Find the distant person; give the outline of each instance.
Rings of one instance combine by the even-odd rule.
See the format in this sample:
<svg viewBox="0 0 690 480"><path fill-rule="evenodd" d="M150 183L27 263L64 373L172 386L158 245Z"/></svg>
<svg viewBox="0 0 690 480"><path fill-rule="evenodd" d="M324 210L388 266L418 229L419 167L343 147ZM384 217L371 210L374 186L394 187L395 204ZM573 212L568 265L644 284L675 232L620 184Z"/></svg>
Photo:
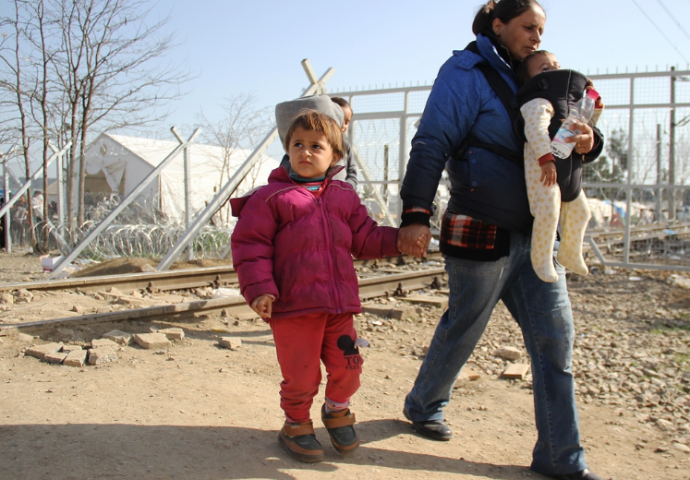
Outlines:
<svg viewBox="0 0 690 480"><path fill-rule="evenodd" d="M343 158L339 160L337 164L345 168L334 176L334 179L344 181L351 185L356 191L358 183L358 173L357 166L350 143L344 139L345 151ZM348 130L353 114L350 104L344 99L340 97L331 97L332 101L341 107L344 115L344 119L340 129L344 137L345 134ZM290 173L290 163L287 153L281 161L281 166Z"/></svg>
<svg viewBox="0 0 690 480"><path fill-rule="evenodd" d="M396 247L398 229L378 225L370 218L355 191L343 182L333 179L343 167L337 163L346 154L340 129L334 118L314 110L302 110L284 134L284 146L289 156L291 173L280 167L271 172L268 185L256 189L244 197L231 199L233 215L239 217L231 239L232 255L242 294L252 309L270 324L283 377L280 396L286 420L278 438L280 444L293 459L310 463L323 461L324 450L315 436L310 410L321 381L320 361L324 363L328 376L321 416L335 450L344 455L351 453L359 447L359 437L354 429L355 417L349 408L351 396L359 389L362 363L352 314L362 312L358 291L358 282L352 258L377 258L400 255ZM419 256L426 239L417 242Z"/></svg>
<svg viewBox="0 0 690 480"><path fill-rule="evenodd" d="M561 225L560 244L557 255L558 262L567 269L580 275L587 275L588 269L583 257L582 244L591 213L586 196L580 185L581 167L574 171L565 170L569 186L571 191L562 192L557 173L556 163L574 166L573 158L556 159L551 150L552 130L558 130L561 123L568 115L568 98L582 98L588 90L595 94L588 79L579 73L571 70L562 70L556 56L549 52L540 50L527 56L520 64L516 72L517 80L522 86L518 94L525 100L520 108L525 124L524 130L527 141L525 145L525 176L530 210L535 218L532 229L530 254L533 268L541 280L552 283L558 281L553 259L554 244L560 219ZM594 127L604 107L599 96L590 125ZM574 198L563 198L562 194L574 196Z"/></svg>
<svg viewBox="0 0 690 480"><path fill-rule="evenodd" d="M36 222L40 222L43 221L43 205L44 199L43 195L41 191L35 191L32 198L31 202L32 214Z"/></svg>

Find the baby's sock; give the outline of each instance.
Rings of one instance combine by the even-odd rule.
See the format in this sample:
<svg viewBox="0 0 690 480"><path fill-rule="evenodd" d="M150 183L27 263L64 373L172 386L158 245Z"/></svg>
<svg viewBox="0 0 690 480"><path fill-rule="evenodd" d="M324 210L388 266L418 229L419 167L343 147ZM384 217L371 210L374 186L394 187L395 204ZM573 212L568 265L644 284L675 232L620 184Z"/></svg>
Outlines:
<svg viewBox="0 0 690 480"><path fill-rule="evenodd" d="M337 412L342 411L348 409L350 404L349 400L342 403L334 402L326 397L325 402L325 414L329 414L332 412Z"/></svg>

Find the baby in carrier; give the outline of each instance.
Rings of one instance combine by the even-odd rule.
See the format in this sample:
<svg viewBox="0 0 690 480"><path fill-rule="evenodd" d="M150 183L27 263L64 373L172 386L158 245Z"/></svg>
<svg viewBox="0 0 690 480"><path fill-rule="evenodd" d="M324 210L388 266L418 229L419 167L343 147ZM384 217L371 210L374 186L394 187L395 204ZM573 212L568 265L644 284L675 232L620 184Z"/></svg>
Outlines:
<svg viewBox="0 0 690 480"><path fill-rule="evenodd" d="M523 60L518 68L517 77L522 86L518 96L521 100L520 111L524 120L526 141L524 153L526 181L531 212L535 218L533 226L531 245L531 259L533 267L539 278L546 282L556 282L558 278L553 261L553 249L560 216L561 226L560 244L557 257L558 262L570 271L583 275L589 273L582 254L583 239L591 214L585 194L581 189L581 162L574 151L568 159L555 158L551 152L551 140L561 122L568 114L568 103L579 100L591 86L591 82L578 72L560 69L560 65L554 55L545 51L536 51ZM590 122L593 127L604 109L599 97L595 104L595 112Z"/></svg>

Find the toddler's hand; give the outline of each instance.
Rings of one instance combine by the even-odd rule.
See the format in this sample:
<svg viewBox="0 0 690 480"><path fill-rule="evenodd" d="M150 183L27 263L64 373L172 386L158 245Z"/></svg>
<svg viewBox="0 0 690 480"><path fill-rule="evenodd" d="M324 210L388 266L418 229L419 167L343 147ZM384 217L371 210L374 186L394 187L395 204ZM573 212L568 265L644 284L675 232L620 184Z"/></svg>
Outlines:
<svg viewBox="0 0 690 480"><path fill-rule="evenodd" d="M423 233L418 236L416 243L416 251L414 254L415 257L419 257L426 258L427 254L427 250L431 237L430 233Z"/></svg>
<svg viewBox="0 0 690 480"><path fill-rule="evenodd" d="M557 180L557 172L555 164L552 160L540 166L541 170L541 176L540 180L544 186L551 186L556 184Z"/></svg>
<svg viewBox="0 0 690 480"><path fill-rule="evenodd" d="M258 296L252 301L250 307L258 314L264 319L271 318L272 308L272 304L275 298L271 295L266 294Z"/></svg>

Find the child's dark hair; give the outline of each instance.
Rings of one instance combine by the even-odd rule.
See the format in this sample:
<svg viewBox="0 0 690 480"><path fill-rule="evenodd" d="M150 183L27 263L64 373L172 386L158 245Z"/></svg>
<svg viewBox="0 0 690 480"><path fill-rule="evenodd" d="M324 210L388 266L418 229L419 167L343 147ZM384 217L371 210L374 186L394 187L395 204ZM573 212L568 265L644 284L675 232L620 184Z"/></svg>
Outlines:
<svg viewBox="0 0 690 480"><path fill-rule="evenodd" d="M549 54L554 55L549 52L545 50L539 50L531 53L520 62L515 72L517 81L520 86L530 79L529 69L529 65L532 60L538 55L544 55Z"/></svg>
<svg viewBox="0 0 690 480"><path fill-rule="evenodd" d="M505 24L509 23L512 19L517 17L536 5L543 10L543 7L535 0L490 0L480 8L476 15L472 25L472 30L475 35L482 33L493 33L493 23L494 19L498 18Z"/></svg>
<svg viewBox="0 0 690 480"><path fill-rule="evenodd" d="M352 112L352 108L349 102L343 98L339 97L331 97L331 100L342 108L346 107L350 109Z"/></svg>
<svg viewBox="0 0 690 480"><path fill-rule="evenodd" d="M343 158L345 150L341 130L337 123L334 119L327 115L312 109L303 109L293 121L286 134L284 147L288 152L291 139L294 132L297 128L301 128L307 131L315 131L324 135L331 146L333 150L333 155L336 160Z"/></svg>

